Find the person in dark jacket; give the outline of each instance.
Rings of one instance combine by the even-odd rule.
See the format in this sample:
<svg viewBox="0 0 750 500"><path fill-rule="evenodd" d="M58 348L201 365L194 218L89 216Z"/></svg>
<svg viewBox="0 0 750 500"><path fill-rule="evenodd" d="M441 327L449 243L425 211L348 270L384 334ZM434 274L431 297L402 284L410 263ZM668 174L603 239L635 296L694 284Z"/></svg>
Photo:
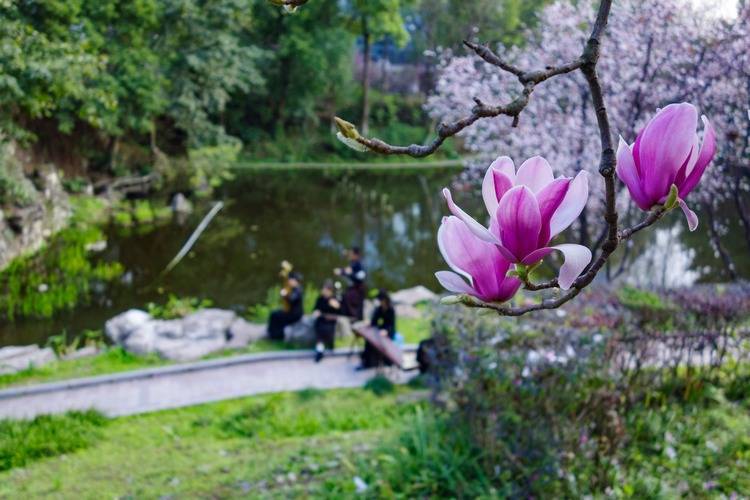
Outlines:
<svg viewBox="0 0 750 500"><path fill-rule="evenodd" d="M325 349L334 350L335 331L338 317L341 312L341 304L335 296L335 288L333 283L328 279L324 284L316 301L313 313L315 317L314 327L316 338L316 349L315 361L318 362L322 360Z"/></svg>
<svg viewBox="0 0 750 500"><path fill-rule="evenodd" d="M343 314L360 321L364 318L364 303L367 291L365 283L367 275L366 271L362 262L360 247L353 246L347 253L349 260L349 264L345 269L337 268L333 272L338 276L345 276L349 281L349 285L344 293L343 300Z"/></svg>
<svg viewBox="0 0 750 500"><path fill-rule="evenodd" d="M377 305L372 315L370 323L371 326L378 329L380 335L386 336L392 340L395 338L396 330L396 314L389 295L385 290L380 290L377 296ZM362 369L391 364L371 343L366 341L364 350L361 355L361 364L359 369Z"/></svg>
<svg viewBox="0 0 750 500"><path fill-rule="evenodd" d="M281 289L282 309L273 311L270 316L268 326L268 335L270 339L277 340L284 340L284 330L286 326L296 323L303 317L303 290L301 284L301 275L292 271L288 277L285 286Z"/></svg>

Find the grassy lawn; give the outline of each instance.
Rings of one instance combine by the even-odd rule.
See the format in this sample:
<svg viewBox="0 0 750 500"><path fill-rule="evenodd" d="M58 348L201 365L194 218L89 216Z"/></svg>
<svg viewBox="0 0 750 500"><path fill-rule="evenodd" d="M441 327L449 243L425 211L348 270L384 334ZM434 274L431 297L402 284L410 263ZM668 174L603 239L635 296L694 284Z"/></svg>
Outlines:
<svg viewBox="0 0 750 500"><path fill-rule="evenodd" d="M394 393L379 397L364 389L325 391L310 390L247 398L144 415L91 423L91 432L96 435L70 454L56 455L65 448L52 450L48 458L30 457L25 465L0 472L0 498L158 498L166 495L180 498L307 497L349 498L355 491L354 477L360 473L358 469L381 442L399 431L420 406L407 388L397 388ZM24 448L4 434L0 438L0 459L10 446L15 446L15 455L23 454ZM71 426L66 417L59 417L57 440L64 440L67 428L79 435L84 431ZM43 425L51 436L48 422L27 424L31 428Z"/></svg>
<svg viewBox="0 0 750 500"><path fill-rule="evenodd" d="M111 347L96 356L72 360L60 360L38 368L32 368L12 374L0 375L0 388L48 382L120 372L168 365L173 363L155 356L140 357L129 354L119 347ZM425 318L399 318L398 323L398 329L404 337L407 344L415 344L429 335L429 320ZM249 345L243 349L222 351L208 356L209 359L234 355L276 351L293 349L282 342L263 339ZM350 340L337 341L337 347L349 347Z"/></svg>

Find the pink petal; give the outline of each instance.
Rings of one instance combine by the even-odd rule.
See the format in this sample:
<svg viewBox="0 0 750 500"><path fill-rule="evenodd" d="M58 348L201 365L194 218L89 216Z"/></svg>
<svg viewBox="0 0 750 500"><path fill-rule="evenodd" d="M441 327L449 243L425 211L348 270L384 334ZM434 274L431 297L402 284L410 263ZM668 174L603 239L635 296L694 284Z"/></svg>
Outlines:
<svg viewBox="0 0 750 500"><path fill-rule="evenodd" d="M537 243L541 227L541 216L537 199L531 190L522 184L508 191L500 201L497 212L497 219L500 229L502 245L510 251L516 258L515 262L520 262L528 254L537 248Z"/></svg>
<svg viewBox="0 0 750 500"><path fill-rule="evenodd" d="M435 276L442 286L447 290L454 293L468 294L476 296L476 291L470 286L456 273L449 271L440 271L435 273Z"/></svg>
<svg viewBox="0 0 750 500"><path fill-rule="evenodd" d="M654 203L649 201L642 189L641 183L634 159L631 149L621 136L620 139L617 154L616 174L626 186L629 192L631 197L638 207L645 211L650 209Z"/></svg>
<svg viewBox="0 0 750 500"><path fill-rule="evenodd" d="M457 217L464 222L471 232L479 238L485 241L497 244L499 244L499 240L485 227L470 216L454 203L450 191L446 188L443 189L443 194L446 200L450 211Z"/></svg>
<svg viewBox="0 0 750 500"><path fill-rule="evenodd" d="M441 253L448 264L455 272L468 278L472 287L460 285L455 278L451 278L444 274L437 276L443 286L452 291L460 293L468 293L488 301L505 300L505 295L509 286L505 282L510 262L502 257L495 245L481 240L473 235L466 225L456 217L451 216L444 219L438 231L438 243Z"/></svg>
<svg viewBox="0 0 750 500"><path fill-rule="evenodd" d="M562 244L550 248L560 251L564 257L564 262L560 269L558 279L558 283L561 289L568 290L576 279L590 262L592 257L591 251L585 246L574 244Z"/></svg>
<svg viewBox="0 0 750 500"><path fill-rule="evenodd" d="M489 168L495 171L499 172L503 174L515 184L516 173L515 166L513 161L510 157L506 156L499 156L490 166Z"/></svg>
<svg viewBox="0 0 750 500"><path fill-rule="evenodd" d="M438 246L447 264L456 272L468 278L475 289L479 288L477 281L480 277L494 274L494 257L499 257L499 253L494 244L486 242L476 237L464 223L454 216L444 218L438 231Z"/></svg>
<svg viewBox="0 0 750 500"><path fill-rule="evenodd" d="M642 134L639 141L640 171L642 175L642 184L645 194L652 200L658 200L667 193L677 174L679 169L689 155L694 140L697 121L697 111L690 103L669 104L655 115L647 125Z"/></svg>
<svg viewBox="0 0 750 500"><path fill-rule="evenodd" d="M704 137L698 158L693 166L692 170L688 171L686 181L680 186L679 195L682 199L685 197L693 190L700 180L705 170L713 158L716 151L716 140L714 128L706 117L702 116L702 120L704 124Z"/></svg>
<svg viewBox="0 0 750 500"><path fill-rule="evenodd" d="M540 249L535 250L529 254L523 259L522 264L527 265L531 265L537 263L553 251L553 248L548 247L538 248Z"/></svg>
<svg viewBox="0 0 750 500"><path fill-rule="evenodd" d="M512 180L515 176L513 162L509 157L503 156L494 161L488 169L483 180L482 189L482 194L488 213L492 215L496 212L497 206L499 201L507 190L513 186ZM508 171L512 172L510 176L506 173Z"/></svg>
<svg viewBox="0 0 750 500"><path fill-rule="evenodd" d="M536 195L539 205L542 224L539 236L538 245L543 247L549 242L551 235L550 224L552 217L563 201L571 183L571 179L562 177L555 180L540 190Z"/></svg>
<svg viewBox="0 0 750 500"><path fill-rule="evenodd" d="M504 302L511 299L516 293L522 284L520 280L516 278L511 277L503 280L497 290L493 301Z"/></svg>
<svg viewBox="0 0 750 500"><path fill-rule="evenodd" d="M685 202L685 201L678 197L678 202L687 220L689 229L691 232L696 230L699 222L697 216L695 212L690 209Z"/></svg>
<svg viewBox="0 0 750 500"><path fill-rule="evenodd" d="M571 182L564 198L550 219L550 238L552 238L570 226L582 212L588 200L589 193L588 178L588 173L581 170Z"/></svg>
<svg viewBox="0 0 750 500"><path fill-rule="evenodd" d="M544 187L554 180L552 169L546 159L540 156L535 156L525 161L519 168L515 181L515 185L523 185L528 187L533 193L537 193Z"/></svg>

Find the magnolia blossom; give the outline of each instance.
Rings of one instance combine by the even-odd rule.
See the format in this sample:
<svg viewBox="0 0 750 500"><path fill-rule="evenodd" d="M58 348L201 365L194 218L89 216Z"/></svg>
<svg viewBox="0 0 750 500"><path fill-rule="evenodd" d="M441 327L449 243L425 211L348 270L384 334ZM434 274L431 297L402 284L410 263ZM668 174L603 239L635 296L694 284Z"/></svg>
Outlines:
<svg viewBox="0 0 750 500"><path fill-rule="evenodd" d="M463 222L456 217L450 216L444 218L438 232L438 244L441 252L448 265L456 272L440 271L436 273L436 277L443 287L452 292L469 294L488 302L503 302L511 298L522 284L516 277L505 277L511 264L501 253L495 245L476 237ZM468 278L469 285L460 277Z"/></svg>
<svg viewBox="0 0 750 500"><path fill-rule="evenodd" d="M559 273L558 282L562 289L568 289L591 260L591 251L582 245L570 244L548 246L551 239L571 225L585 207L588 197L588 174L583 170L574 178L562 177L554 178L551 166L543 157L537 156L526 160L517 171L512 160L506 156L501 156L492 163L485 174L482 189L483 200L490 216L489 228L485 227L466 213L453 202L450 191L446 188L443 192L451 212L464 223L472 234L485 242L493 244L504 258L513 263L524 266L534 266L554 250L561 251L565 259Z"/></svg>
<svg viewBox="0 0 750 500"><path fill-rule="evenodd" d="M698 224L697 216L685 203L684 199L697 185L716 151L715 131L706 117L702 116L704 127L704 137L701 142L696 132L697 122L697 110L691 103L669 104L659 111L638 135L633 145L629 146L621 137L617 154L617 174L627 187L632 198L640 209L646 211L657 205L666 203L673 185L677 188L677 200L687 219L690 231L695 230Z"/></svg>

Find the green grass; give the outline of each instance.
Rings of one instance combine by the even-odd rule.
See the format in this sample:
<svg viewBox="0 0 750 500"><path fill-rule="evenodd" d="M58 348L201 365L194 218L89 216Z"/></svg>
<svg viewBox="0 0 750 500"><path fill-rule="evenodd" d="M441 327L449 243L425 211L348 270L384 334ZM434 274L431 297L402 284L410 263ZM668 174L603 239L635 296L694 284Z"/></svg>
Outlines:
<svg viewBox="0 0 750 500"><path fill-rule="evenodd" d="M101 438L101 429L108 421L99 413L92 411L86 412L71 412L64 415L55 416L43 415L29 421L0 420L0 472L17 467L21 467L45 457L57 456L85 448Z"/></svg>
<svg viewBox="0 0 750 500"><path fill-rule="evenodd" d="M310 497L349 498L354 494L354 475L365 474L358 462L375 454L378 444L397 434L411 418L419 404L406 397L408 390L400 387L395 393L380 397L361 389L326 391L309 390L248 398L111 420L101 434L86 447L65 455L43 459L0 473L0 498L158 498L167 494L179 498L269 498Z"/></svg>

